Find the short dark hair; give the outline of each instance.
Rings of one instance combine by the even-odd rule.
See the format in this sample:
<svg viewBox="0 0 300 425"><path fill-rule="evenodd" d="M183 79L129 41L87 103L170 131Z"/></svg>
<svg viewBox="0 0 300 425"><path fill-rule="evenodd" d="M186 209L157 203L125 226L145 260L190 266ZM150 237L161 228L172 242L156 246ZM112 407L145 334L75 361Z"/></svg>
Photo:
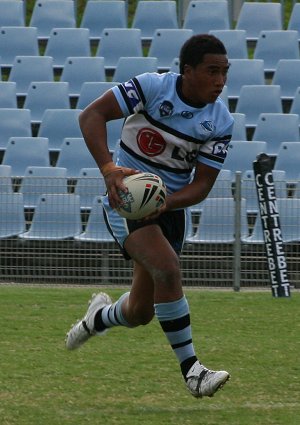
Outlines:
<svg viewBox="0 0 300 425"><path fill-rule="evenodd" d="M227 53L226 49L223 43L216 37L212 35L206 34L198 34L191 37L185 42L181 48L179 58L180 64L179 66L180 74L184 74L184 65L189 65L195 67L202 62L205 54L219 54L226 55Z"/></svg>

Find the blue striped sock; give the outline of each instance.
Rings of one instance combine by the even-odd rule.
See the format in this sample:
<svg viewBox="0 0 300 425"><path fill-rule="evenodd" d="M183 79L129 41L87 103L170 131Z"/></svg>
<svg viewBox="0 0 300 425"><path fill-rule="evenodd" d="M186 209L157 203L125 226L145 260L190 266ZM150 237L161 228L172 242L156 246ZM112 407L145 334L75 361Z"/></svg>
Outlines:
<svg viewBox="0 0 300 425"><path fill-rule="evenodd" d="M192 339L192 335L190 321L189 306L185 296L174 302L154 304L155 313L166 336L181 366L182 372L184 376L192 365L197 359L195 355Z"/></svg>
<svg viewBox="0 0 300 425"><path fill-rule="evenodd" d="M112 328L110 327L120 326L131 327L124 317L122 313L122 305L124 301L128 298L129 292L122 295L116 302L110 305L106 306L98 312L95 317L95 328L98 332L106 328Z"/></svg>

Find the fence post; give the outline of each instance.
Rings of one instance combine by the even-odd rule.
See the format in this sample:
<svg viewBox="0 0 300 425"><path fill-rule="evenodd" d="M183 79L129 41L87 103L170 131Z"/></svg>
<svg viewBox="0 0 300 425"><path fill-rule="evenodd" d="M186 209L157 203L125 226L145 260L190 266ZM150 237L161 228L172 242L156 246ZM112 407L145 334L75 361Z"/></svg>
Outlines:
<svg viewBox="0 0 300 425"><path fill-rule="evenodd" d="M242 173L238 170L235 174L235 233L234 249L233 270L234 274L233 285L233 289L238 292L240 290L241 270L241 177Z"/></svg>

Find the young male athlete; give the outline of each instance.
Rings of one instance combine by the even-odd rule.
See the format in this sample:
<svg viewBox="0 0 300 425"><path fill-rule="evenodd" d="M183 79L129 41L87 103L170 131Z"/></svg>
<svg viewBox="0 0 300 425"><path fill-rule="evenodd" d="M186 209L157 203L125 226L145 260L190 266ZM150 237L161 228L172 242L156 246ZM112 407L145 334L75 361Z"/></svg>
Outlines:
<svg viewBox="0 0 300 425"><path fill-rule="evenodd" d="M200 361L194 350L190 320L189 306L183 292L179 262L178 258L185 238L185 208L205 199L212 187L225 159L232 131L233 118L219 96L225 84L229 65L224 45L214 36L204 34L191 37L182 47L180 53L180 73L145 73L115 87L89 105L80 115L80 126L87 145L105 178L108 193L103 199L104 213L108 228L119 245L125 257L133 260L133 277L131 291L123 294L114 304L107 294L100 293L93 298L84 317L67 334L66 345L69 350L76 349L94 335L101 335L114 326L134 327L148 324L155 315L178 360L187 388L194 397L211 396L229 379L229 372L208 370ZM115 210L122 202L117 190L127 191L122 181L125 175L135 174L138 170L158 174L167 186L168 195L165 206L144 221L131 221L120 217ZM113 163L107 144L106 121L125 117L117 163Z"/></svg>

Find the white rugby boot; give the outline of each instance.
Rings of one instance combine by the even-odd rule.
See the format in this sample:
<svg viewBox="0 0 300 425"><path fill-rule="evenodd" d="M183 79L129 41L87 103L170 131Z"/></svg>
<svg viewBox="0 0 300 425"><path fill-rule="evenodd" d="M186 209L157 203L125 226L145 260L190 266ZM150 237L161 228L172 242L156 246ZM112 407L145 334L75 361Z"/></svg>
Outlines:
<svg viewBox="0 0 300 425"><path fill-rule="evenodd" d="M73 350L78 348L86 342L90 337L98 335L103 335L108 331L106 329L100 332L97 332L94 327L94 319L97 312L104 307L112 303L111 298L105 293L101 292L97 294L93 294L92 298L89 302L89 305L85 316L74 325L73 324L71 328L66 337L66 348L69 350Z"/></svg>
<svg viewBox="0 0 300 425"><path fill-rule="evenodd" d="M229 373L225 371L213 371L206 368L197 360L186 375L186 385L188 389L194 397L202 398L204 396L212 397L216 391L224 386L227 381L230 377Z"/></svg>

